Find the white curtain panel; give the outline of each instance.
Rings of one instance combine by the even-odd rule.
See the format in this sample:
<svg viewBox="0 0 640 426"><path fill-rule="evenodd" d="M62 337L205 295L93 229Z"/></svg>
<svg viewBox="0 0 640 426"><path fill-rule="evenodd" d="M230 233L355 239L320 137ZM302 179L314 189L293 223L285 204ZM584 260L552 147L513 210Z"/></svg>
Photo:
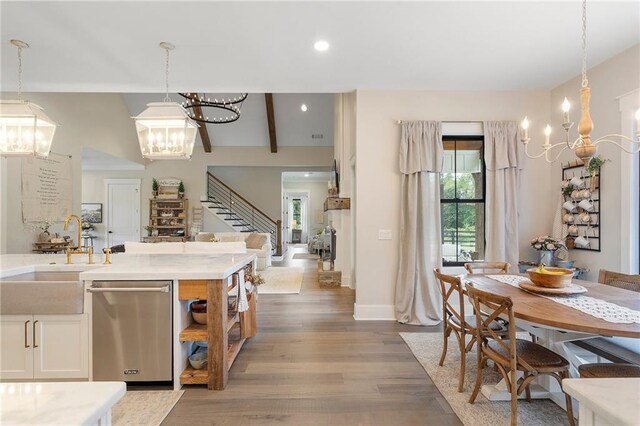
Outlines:
<svg viewBox="0 0 640 426"><path fill-rule="evenodd" d="M520 174L523 166L523 154L520 142L518 123L514 121L499 121L495 122L484 122L486 177L486 202L485 211L486 240L485 261L505 261L511 265L511 270L517 270L519 257L518 216L518 201Z"/></svg>
<svg viewBox="0 0 640 426"><path fill-rule="evenodd" d="M442 170L443 154L441 123L430 121L417 121L415 122L403 122L399 153L399 167L401 174L401 220L399 265L396 286L395 314L398 322L416 325L434 325L440 323L442 316L442 305L441 296L433 272L433 268L442 268L439 172Z"/></svg>

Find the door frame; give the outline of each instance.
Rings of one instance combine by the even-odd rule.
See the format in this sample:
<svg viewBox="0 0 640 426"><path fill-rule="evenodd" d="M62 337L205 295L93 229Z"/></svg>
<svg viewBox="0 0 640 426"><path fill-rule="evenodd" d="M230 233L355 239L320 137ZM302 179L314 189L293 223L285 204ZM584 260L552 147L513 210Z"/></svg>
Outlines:
<svg viewBox="0 0 640 426"><path fill-rule="evenodd" d="M310 214L311 192L310 190L298 189L293 190L284 190L283 195L285 202L285 206L283 222L285 225L285 238L288 243L291 243L292 235L289 216L290 212L290 198L300 198L306 200L304 206L305 207L304 214L305 223L303 223L301 241L304 243L308 242L308 238L310 229Z"/></svg>
<svg viewBox="0 0 640 426"><path fill-rule="evenodd" d="M105 240L105 247L110 247L109 238L109 216L108 218L109 210L109 193L108 189L110 184L131 184L136 185L137 189L139 195L137 199L138 219L137 241L140 241L141 235L141 220L142 216L141 205L141 179L137 178L122 179L112 178L102 180L104 183L104 203L103 218L105 226L105 232L104 236Z"/></svg>

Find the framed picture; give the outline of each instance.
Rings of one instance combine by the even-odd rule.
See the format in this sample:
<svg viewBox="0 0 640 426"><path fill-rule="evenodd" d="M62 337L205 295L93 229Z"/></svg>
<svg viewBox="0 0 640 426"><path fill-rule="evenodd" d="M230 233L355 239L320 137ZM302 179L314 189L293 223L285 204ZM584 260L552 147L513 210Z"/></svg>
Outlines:
<svg viewBox="0 0 640 426"><path fill-rule="evenodd" d="M102 223L102 203L81 203L81 218L82 222L95 223Z"/></svg>

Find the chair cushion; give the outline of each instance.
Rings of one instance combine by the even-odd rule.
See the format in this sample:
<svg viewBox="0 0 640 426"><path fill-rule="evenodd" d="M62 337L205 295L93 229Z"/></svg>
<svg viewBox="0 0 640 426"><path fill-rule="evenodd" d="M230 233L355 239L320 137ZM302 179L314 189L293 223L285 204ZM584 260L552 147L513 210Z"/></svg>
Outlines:
<svg viewBox="0 0 640 426"><path fill-rule="evenodd" d="M592 364L586 364L580 365L578 369L581 378L640 378L640 366L630 364L608 363L594 363Z"/></svg>
<svg viewBox="0 0 640 426"><path fill-rule="evenodd" d="M185 253L199 253L212 254L216 253L229 254L239 254L248 253L244 242L185 242Z"/></svg>
<svg viewBox="0 0 640 426"><path fill-rule="evenodd" d="M493 320L490 324L490 328L495 331L508 331L504 323ZM476 315L465 315L465 321L469 327L476 329L477 325L476 320ZM457 317L451 317L451 320L461 328L460 322Z"/></svg>
<svg viewBox="0 0 640 426"><path fill-rule="evenodd" d="M247 248L250 249L261 249L263 245L267 244L267 237L264 235L256 233L251 233L245 240Z"/></svg>
<svg viewBox="0 0 640 426"><path fill-rule="evenodd" d="M547 367L556 368L562 368L569 365L568 361L561 356L550 350L538 344L526 340L516 339L516 348L517 358L525 362L535 368L543 368ZM499 343L491 339L488 343L488 348L493 352L504 358L507 363L509 357L507 352ZM509 347L509 340L506 339L502 341Z"/></svg>
<svg viewBox="0 0 640 426"><path fill-rule="evenodd" d="M216 239L215 233L209 232L201 232L196 235L195 240L197 242L214 242L215 238Z"/></svg>

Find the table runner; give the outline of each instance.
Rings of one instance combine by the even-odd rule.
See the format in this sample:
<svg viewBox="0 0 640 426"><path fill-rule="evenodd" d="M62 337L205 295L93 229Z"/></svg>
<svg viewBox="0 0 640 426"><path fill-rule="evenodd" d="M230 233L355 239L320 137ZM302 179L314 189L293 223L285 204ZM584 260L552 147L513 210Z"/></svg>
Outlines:
<svg viewBox="0 0 640 426"><path fill-rule="evenodd" d="M638 311L599 299L583 295L577 295L555 296L545 295L529 292L537 296L544 297L558 303L575 309L587 314L604 320L613 323L640 323L640 311ZM519 288L521 282L532 282L527 278L522 276L502 274L503 275L488 275L487 277L506 284Z"/></svg>

